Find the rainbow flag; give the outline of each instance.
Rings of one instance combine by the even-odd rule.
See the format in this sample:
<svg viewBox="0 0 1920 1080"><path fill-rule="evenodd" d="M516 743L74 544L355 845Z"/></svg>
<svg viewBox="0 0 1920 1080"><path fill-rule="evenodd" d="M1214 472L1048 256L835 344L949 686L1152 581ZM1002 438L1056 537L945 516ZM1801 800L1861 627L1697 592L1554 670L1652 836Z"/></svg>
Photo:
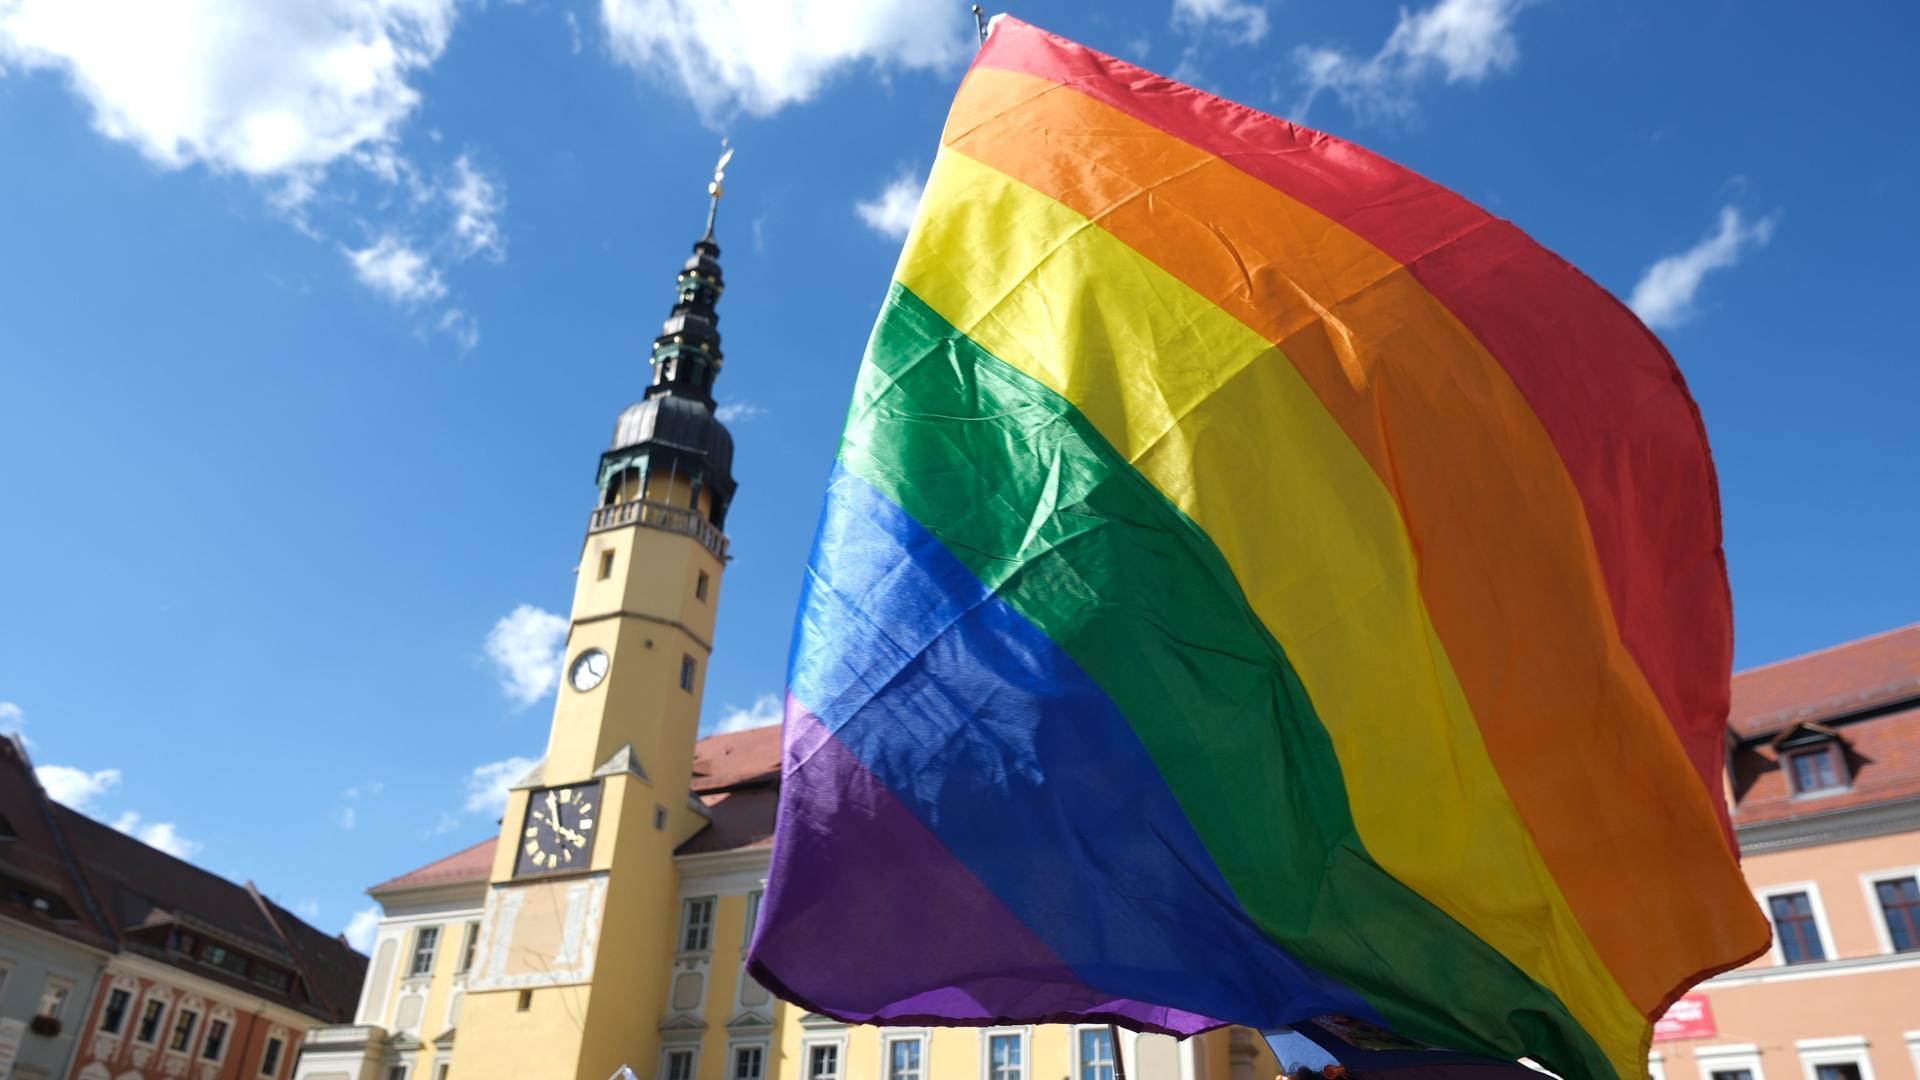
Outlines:
<svg viewBox="0 0 1920 1080"><path fill-rule="evenodd" d="M1193 90L1028 26L1002 18L967 75L861 369L805 584L790 671L779 832L751 970L786 999L849 1022L961 1024L1093 1020L1185 1035L1228 1021L1265 1028L1316 1016L1348 1017L1461 1053L1532 1058L1571 1077L1643 1075L1652 1021L1692 983L1762 951L1769 932L1741 878L1723 804L1720 755L1729 688L1731 622L1712 465L1698 413L1665 349L1620 303L1506 222L1364 149Z"/></svg>

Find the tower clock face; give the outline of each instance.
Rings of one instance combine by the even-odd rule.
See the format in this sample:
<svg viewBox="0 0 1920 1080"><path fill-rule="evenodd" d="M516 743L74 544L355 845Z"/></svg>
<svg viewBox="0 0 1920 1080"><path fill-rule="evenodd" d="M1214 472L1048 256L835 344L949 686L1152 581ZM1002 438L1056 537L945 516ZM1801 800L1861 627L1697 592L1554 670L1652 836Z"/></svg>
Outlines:
<svg viewBox="0 0 1920 1080"><path fill-rule="evenodd" d="M587 868L598 821L601 786L599 780L589 783L534 791L530 793L526 816L520 836L515 876Z"/></svg>
<svg viewBox="0 0 1920 1080"><path fill-rule="evenodd" d="M586 692L592 690L604 679L609 669L609 658L604 651L596 648L587 650L576 657L569 670L569 682L577 692Z"/></svg>

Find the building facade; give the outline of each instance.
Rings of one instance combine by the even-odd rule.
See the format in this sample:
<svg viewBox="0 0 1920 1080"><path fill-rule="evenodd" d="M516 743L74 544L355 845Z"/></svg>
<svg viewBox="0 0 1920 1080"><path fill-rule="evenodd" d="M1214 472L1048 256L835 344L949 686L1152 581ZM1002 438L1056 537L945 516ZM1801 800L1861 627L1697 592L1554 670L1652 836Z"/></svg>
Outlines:
<svg viewBox="0 0 1920 1080"><path fill-rule="evenodd" d="M1747 880L1776 930L1769 954L1707 981L1670 1012L1654 1046L1653 1072L1662 1080L1906 1080L1920 1076L1920 626L1912 626L1735 675L1727 754L1730 804Z"/></svg>
<svg viewBox="0 0 1920 1080"><path fill-rule="evenodd" d="M45 797L21 743L9 740L0 751L0 886L6 890L0 916L0 1022L25 1020L26 1031L2 1080L286 1080L305 1032L350 1018L363 980L366 960L340 939L315 929L247 884L229 882Z"/></svg>

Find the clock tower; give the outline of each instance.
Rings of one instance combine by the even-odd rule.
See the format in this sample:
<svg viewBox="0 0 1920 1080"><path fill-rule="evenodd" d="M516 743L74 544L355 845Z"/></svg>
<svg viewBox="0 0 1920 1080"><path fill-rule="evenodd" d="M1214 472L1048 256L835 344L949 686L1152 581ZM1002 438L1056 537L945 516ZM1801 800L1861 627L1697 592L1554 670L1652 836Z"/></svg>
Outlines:
<svg viewBox="0 0 1920 1080"><path fill-rule="evenodd" d="M706 228L676 279L677 298L652 348L650 386L619 418L597 471L597 493L578 566L562 675L545 757L512 791L502 821L475 956L460 1006L451 1075L557 1080L605 1080L623 1063L647 1073L658 1052L657 1022L664 1008L679 908L674 850L706 824L707 809L690 791L691 764L727 549L724 525L734 490L731 435L715 415L712 388L723 362L715 308L724 286L714 228L727 153L716 167Z"/></svg>

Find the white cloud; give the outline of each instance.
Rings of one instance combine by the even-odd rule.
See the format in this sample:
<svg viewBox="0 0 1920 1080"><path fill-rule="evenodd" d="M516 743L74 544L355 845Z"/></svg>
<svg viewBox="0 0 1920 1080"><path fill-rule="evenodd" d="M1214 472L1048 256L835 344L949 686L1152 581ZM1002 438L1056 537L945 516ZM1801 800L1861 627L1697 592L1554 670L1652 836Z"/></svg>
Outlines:
<svg viewBox="0 0 1920 1080"><path fill-rule="evenodd" d="M294 907L293 911L304 920L311 922L319 917L320 909L318 902L310 898L306 898L299 901Z"/></svg>
<svg viewBox="0 0 1920 1080"><path fill-rule="evenodd" d="M355 807L351 806L340 807L336 819L343 830L352 830L357 822L357 812Z"/></svg>
<svg viewBox="0 0 1920 1080"><path fill-rule="evenodd" d="M342 933L351 947L363 953L371 951L380 918L380 908L376 905L372 905L353 914Z"/></svg>
<svg viewBox="0 0 1920 1080"><path fill-rule="evenodd" d="M1642 275L1633 290L1628 304L1650 328L1665 329L1680 325L1692 315L1694 300L1707 273L1735 266L1745 251L1765 246L1771 239L1778 217L1777 213L1753 222L1745 222L1738 208L1726 207L1721 209L1716 230L1688 250L1656 260Z"/></svg>
<svg viewBox="0 0 1920 1080"><path fill-rule="evenodd" d="M174 822L159 822L143 823L141 814L129 811L120 815L112 824L115 829L132 836L153 847L181 859L189 859L204 846L199 842L187 839L179 833Z"/></svg>
<svg viewBox="0 0 1920 1080"><path fill-rule="evenodd" d="M537 763L532 759L517 756L475 767L466 779L467 797L464 808L470 813L497 815L503 811L511 786L525 775Z"/></svg>
<svg viewBox="0 0 1920 1080"><path fill-rule="evenodd" d="M37 766L35 772L42 786L53 800L77 810L83 810L95 799L117 785L123 776L119 769L106 769L90 772L62 765Z"/></svg>
<svg viewBox="0 0 1920 1080"><path fill-rule="evenodd" d="M768 693L758 696L750 707L744 709L730 704L720 719L708 729L707 734L724 734L781 723L783 716L782 700L779 694Z"/></svg>
<svg viewBox="0 0 1920 1080"><path fill-rule="evenodd" d="M911 70L956 67L972 53L974 41L964 6L942 0L601 0L601 17L615 57L642 72L675 84L712 123L735 109L766 116L787 105L808 100L839 70L860 65Z"/></svg>
<svg viewBox="0 0 1920 1080"><path fill-rule="evenodd" d="M1400 116L1412 111L1414 86L1437 72L1449 83L1478 83L1493 73L1511 68L1519 59L1519 46L1511 28L1515 16L1531 0L1441 0L1419 12L1401 11L1397 25L1378 53L1364 59L1327 47L1299 47L1293 52L1305 93L1292 111L1295 118L1303 118L1321 92L1330 90L1351 109L1364 116Z"/></svg>
<svg viewBox="0 0 1920 1080"><path fill-rule="evenodd" d="M461 258L481 256L495 262L503 261L505 253L504 237L497 220L506 205L498 181L473 166L468 155L463 154L455 161L455 181L444 189L444 195L456 212L452 231L460 247Z"/></svg>
<svg viewBox="0 0 1920 1080"><path fill-rule="evenodd" d="M26 724L23 708L12 702L0 701L0 736L19 734L24 738L23 730Z"/></svg>
<svg viewBox="0 0 1920 1080"><path fill-rule="evenodd" d="M360 282L393 301L412 304L437 300L445 296L447 291L439 272L432 265L428 257L394 235L382 235L373 245L363 249L343 249Z"/></svg>
<svg viewBox="0 0 1920 1080"><path fill-rule="evenodd" d="M450 307L443 312L435 324L436 330L453 338L463 351L469 351L478 345L480 338L478 323L462 309L458 307Z"/></svg>
<svg viewBox="0 0 1920 1080"><path fill-rule="evenodd" d="M556 687L560 673L561 653L568 624L565 618L531 605L522 604L497 622L486 637L484 652L499 670L503 692L521 707L531 705Z"/></svg>
<svg viewBox="0 0 1920 1080"><path fill-rule="evenodd" d="M460 820L454 814L443 811L433 826L423 831L422 835L427 838L447 834L460 826Z"/></svg>
<svg viewBox="0 0 1920 1080"><path fill-rule="evenodd" d="M768 411L765 407L747 402L729 402L718 406L714 415L724 423L741 422L765 415Z"/></svg>
<svg viewBox="0 0 1920 1080"><path fill-rule="evenodd" d="M1264 39L1268 30L1266 3L1255 0L1174 0L1172 24L1176 29L1223 29L1236 40L1245 44L1254 44Z"/></svg>
<svg viewBox="0 0 1920 1080"><path fill-rule="evenodd" d="M882 235L894 239L904 238L912 225L924 190L924 179L909 171L904 171L886 186L876 198L856 203L855 210L864 223Z"/></svg>
<svg viewBox="0 0 1920 1080"><path fill-rule="evenodd" d="M262 178L320 169L354 152L388 156L399 127L421 100L410 79L433 64L445 48L454 20L455 0L309 0L273 3L250 0L12 0L0 5L0 66L60 71L91 110L94 128L109 138L128 143L162 167L176 169L196 163Z"/></svg>
<svg viewBox="0 0 1920 1080"><path fill-rule="evenodd" d="M574 55L578 55L582 52L583 46L581 32L578 20L574 13L570 10L564 13L564 20L568 28L570 50Z"/></svg>

